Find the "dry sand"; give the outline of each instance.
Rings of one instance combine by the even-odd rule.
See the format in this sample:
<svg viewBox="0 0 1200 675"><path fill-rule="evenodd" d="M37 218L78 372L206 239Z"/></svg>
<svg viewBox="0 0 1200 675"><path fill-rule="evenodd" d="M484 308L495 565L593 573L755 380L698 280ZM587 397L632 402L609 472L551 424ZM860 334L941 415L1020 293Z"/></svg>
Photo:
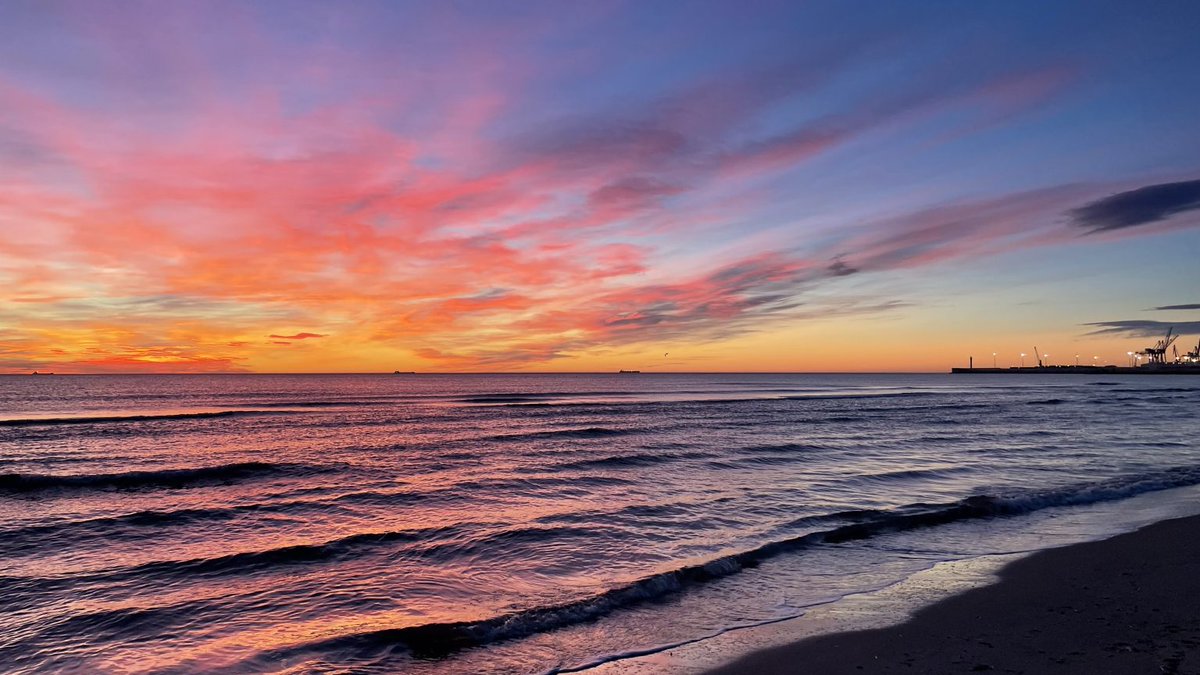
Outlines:
<svg viewBox="0 0 1200 675"><path fill-rule="evenodd" d="M716 674L790 673L820 675L886 673L971 673L1200 674L1200 520L1199 516L1162 522L1111 539L1043 551L1010 564L1001 571L999 583L954 596L919 611L908 621L888 628L818 636L787 645L752 653L712 672Z"/></svg>

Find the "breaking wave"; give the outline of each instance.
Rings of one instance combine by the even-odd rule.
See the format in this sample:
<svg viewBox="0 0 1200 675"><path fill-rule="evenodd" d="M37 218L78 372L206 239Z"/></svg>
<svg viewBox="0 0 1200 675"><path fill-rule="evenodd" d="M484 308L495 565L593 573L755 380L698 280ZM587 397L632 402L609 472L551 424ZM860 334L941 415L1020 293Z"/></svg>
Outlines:
<svg viewBox="0 0 1200 675"><path fill-rule="evenodd" d="M961 521L1024 514L1051 507L1079 505L1121 499L1156 490L1200 484L1200 466L1181 467L1145 475L1057 489L1002 496L978 495L945 504L913 504L891 510L857 510L804 518L795 524L833 526L793 537L772 541L757 547L638 579L591 596L555 605L528 608L476 621L431 623L343 635L261 653L254 659L285 659L311 652L373 652L402 647L418 658L438 658L466 648L517 638L595 619L619 609L650 601L756 566L774 556L822 544L836 544L865 539L882 534L936 526ZM522 532L523 536L534 536L536 532Z"/></svg>

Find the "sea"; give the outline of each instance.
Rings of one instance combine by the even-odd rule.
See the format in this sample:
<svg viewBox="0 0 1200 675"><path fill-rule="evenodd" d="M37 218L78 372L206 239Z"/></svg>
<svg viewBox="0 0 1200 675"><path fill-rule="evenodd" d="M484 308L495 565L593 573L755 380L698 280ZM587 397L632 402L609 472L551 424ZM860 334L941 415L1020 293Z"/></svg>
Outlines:
<svg viewBox="0 0 1200 675"><path fill-rule="evenodd" d="M0 665L5 672L154 673L548 673L582 671L802 615L950 561L1027 551L1108 536L1169 515L1200 511L1200 377L1126 375L612 374L162 375L0 376Z"/></svg>

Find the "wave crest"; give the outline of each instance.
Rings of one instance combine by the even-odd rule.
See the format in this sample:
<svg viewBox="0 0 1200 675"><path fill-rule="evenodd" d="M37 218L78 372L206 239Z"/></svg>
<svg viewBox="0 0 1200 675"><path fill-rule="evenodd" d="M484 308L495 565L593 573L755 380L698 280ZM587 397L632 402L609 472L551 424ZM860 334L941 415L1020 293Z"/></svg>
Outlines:
<svg viewBox="0 0 1200 675"><path fill-rule="evenodd" d="M276 410L233 410L190 412L153 413L125 415L105 415L0 419L0 427L56 426L69 425L119 423L214 418L254 415L269 415L288 414L288 411Z"/></svg>
<svg viewBox="0 0 1200 675"><path fill-rule="evenodd" d="M122 490L180 488L190 487L202 484L235 482L263 476L291 473L304 468L294 465L257 462L239 462L212 466L95 474L66 474L8 473L0 474L0 493L17 494L69 489L80 490Z"/></svg>

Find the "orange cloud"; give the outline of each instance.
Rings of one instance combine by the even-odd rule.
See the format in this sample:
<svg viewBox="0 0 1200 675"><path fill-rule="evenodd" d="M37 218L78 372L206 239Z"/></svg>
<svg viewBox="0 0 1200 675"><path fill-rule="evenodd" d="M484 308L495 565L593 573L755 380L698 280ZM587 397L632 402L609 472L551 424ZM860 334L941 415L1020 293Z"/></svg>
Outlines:
<svg viewBox="0 0 1200 675"><path fill-rule="evenodd" d="M791 190L767 184L894 127L953 113L955 134L986 126L1037 106L1071 81L1069 70L1004 68L964 80L930 72L903 86L873 89L845 106L800 115L798 106L839 80L862 55L858 44L756 67L717 69L616 107L589 106L587 115L550 109L526 120L546 65L499 48L514 36L489 25L428 68L380 68L352 53L316 54L277 43L248 9L231 18L230 49L251 66L231 74L191 52L193 35L166 32L131 52L127 23L72 15L93 54L94 101L54 79L39 83L0 72L0 153L7 172L0 184L0 288L0 369L161 370L304 369L318 350L327 364L461 369L527 367L642 343L719 341L821 313L808 311L869 273L923 266L997 251L1068 242L1079 233L1059 222L1062 212L1109 192L1113 186L1076 184L907 209L889 216L802 226L776 222L774 233L757 232L762 214ZM879 287L867 298L841 297L849 311L888 313L901 303ZM143 107L112 93L135 89L140 77L156 78ZM276 48L295 60L251 58ZM282 334L280 327L325 330Z"/></svg>

